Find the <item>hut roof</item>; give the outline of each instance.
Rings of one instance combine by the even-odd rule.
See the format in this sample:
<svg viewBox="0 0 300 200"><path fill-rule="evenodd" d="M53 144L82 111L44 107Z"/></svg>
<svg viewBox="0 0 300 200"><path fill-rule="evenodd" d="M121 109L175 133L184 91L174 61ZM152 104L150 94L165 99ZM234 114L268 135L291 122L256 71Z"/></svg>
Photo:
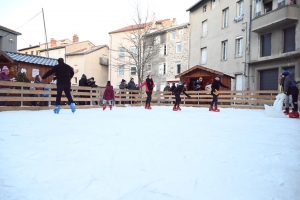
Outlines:
<svg viewBox="0 0 300 200"><path fill-rule="evenodd" d="M219 74L228 76L234 79L234 77L225 73L220 72L212 69L208 68L198 65L195 66L175 76L175 78L179 78L184 75L196 69L198 69L202 70L207 71L214 74Z"/></svg>

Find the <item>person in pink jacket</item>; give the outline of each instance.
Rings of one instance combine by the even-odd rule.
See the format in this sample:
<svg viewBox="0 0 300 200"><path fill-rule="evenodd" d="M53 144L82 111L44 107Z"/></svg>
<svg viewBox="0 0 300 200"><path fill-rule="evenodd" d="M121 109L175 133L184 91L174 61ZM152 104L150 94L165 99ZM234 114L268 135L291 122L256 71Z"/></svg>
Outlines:
<svg viewBox="0 0 300 200"><path fill-rule="evenodd" d="M152 109L150 105L151 103L152 93L153 89L155 86L154 82L153 84L152 76L150 75L148 75L146 80L138 87L143 88L141 87L146 86L146 90L147 98L145 105L145 109L150 109L150 110Z"/></svg>
<svg viewBox="0 0 300 200"><path fill-rule="evenodd" d="M0 73L0 81L14 81L8 76L9 72L9 68L7 66L3 66L2 71ZM6 89L10 87L8 86L0 86L0 89ZM5 106L5 101L0 101L0 106ZM4 93L1 93L1 90L0 91L0 96L5 96L8 94Z"/></svg>

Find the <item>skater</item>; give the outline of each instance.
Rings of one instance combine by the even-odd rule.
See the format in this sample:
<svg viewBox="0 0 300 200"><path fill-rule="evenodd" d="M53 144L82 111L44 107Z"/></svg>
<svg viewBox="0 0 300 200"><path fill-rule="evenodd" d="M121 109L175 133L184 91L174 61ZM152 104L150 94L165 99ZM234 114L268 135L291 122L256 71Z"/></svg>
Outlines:
<svg viewBox="0 0 300 200"><path fill-rule="evenodd" d="M297 85L290 72L286 70L281 74L284 76L284 84L283 82L284 88L284 92L286 95L287 96L292 95L292 98L293 108L291 113L289 113L289 117L292 118L299 118L298 105L298 97L299 91L296 85Z"/></svg>
<svg viewBox="0 0 300 200"><path fill-rule="evenodd" d="M229 88L229 87L222 84L220 80L222 76L223 75L217 75L215 79L214 79L212 84L211 87L211 95L213 95L213 99L210 105L209 110L210 111L220 112L220 111L217 107L219 91L220 86L221 86L225 88Z"/></svg>
<svg viewBox="0 0 300 200"><path fill-rule="evenodd" d="M290 103L293 110L292 96L291 94L289 95L285 95L285 111L283 112L285 115L289 115L290 111L289 113L289 105ZM280 92L283 93L284 93L284 84L285 76L281 74L280 77ZM285 72L287 75L291 73L288 71Z"/></svg>
<svg viewBox="0 0 300 200"><path fill-rule="evenodd" d="M181 93L183 93L189 98L191 98L190 95L189 95L185 92L185 88L186 82L179 82L177 87L173 90L173 94L175 95L175 103L173 109L173 111L181 111L181 107L180 109L179 105L181 101L181 96L180 98Z"/></svg>
<svg viewBox="0 0 300 200"><path fill-rule="evenodd" d="M57 90L56 103L55 101L56 108L54 109L54 113L59 114L62 92L64 91L65 94L68 99L68 103L73 113L75 112L75 104L72 98L70 90L71 90L71 78L73 77L74 73L74 72L73 68L68 65L64 63L64 59L59 57L58 61L58 65L56 65L51 69L44 74L42 78L43 79L44 79L55 73L57 80Z"/></svg>
<svg viewBox="0 0 300 200"><path fill-rule="evenodd" d="M153 89L155 86L155 84L153 82L152 77L151 75L147 75L147 79L138 87L141 88L144 86L146 86L146 90L147 98L145 105L145 109L149 109L150 110L152 109L150 104L151 104L152 93Z"/></svg>
<svg viewBox="0 0 300 200"><path fill-rule="evenodd" d="M112 101L113 101L115 97L114 96L114 91L112 86L111 85L110 81L108 81L104 92L103 99L103 112L106 108L106 102L108 102L110 109L111 111L112 109Z"/></svg>

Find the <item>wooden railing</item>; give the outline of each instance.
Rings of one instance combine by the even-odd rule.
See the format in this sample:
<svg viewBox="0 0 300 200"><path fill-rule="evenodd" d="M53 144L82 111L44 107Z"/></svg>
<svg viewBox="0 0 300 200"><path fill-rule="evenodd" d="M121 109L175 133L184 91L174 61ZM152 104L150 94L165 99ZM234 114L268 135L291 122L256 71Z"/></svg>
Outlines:
<svg viewBox="0 0 300 200"><path fill-rule="evenodd" d="M56 100L56 85L48 84L25 83L19 82L12 82L0 81L0 94L1 92L0 101L6 101L6 106L0 107L0 111L9 110L43 110L53 108ZM271 105L274 103L278 90L260 91L250 91L220 91L219 102L218 106L222 107L256 109L264 109L264 104ZM101 106L103 98L103 95L105 88L101 87L96 88L76 86L72 86L72 93L73 99L76 103L78 108L92 108ZM145 103L147 96L144 90L125 90L115 89L115 100L114 102L115 106L124 106L129 103L132 106L141 106ZM185 95L181 95L182 99L181 106L206 107L207 108L213 97L205 91L186 91L192 97L188 99ZM175 100L175 97L169 92L153 92L151 104L155 106L171 106ZM39 102L39 106L31 106L31 102ZM67 103L67 98L62 96L62 103ZM30 90L30 87L33 87L41 90ZM87 105L80 105L83 101ZM44 88L48 88L50 90L43 90Z"/></svg>

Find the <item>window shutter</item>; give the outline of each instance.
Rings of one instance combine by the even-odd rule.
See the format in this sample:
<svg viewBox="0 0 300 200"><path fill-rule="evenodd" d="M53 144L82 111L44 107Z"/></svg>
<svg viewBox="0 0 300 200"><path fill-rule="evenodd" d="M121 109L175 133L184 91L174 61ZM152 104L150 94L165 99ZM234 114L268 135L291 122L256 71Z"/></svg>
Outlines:
<svg viewBox="0 0 300 200"><path fill-rule="evenodd" d="M295 51L295 27L289 27L291 28L284 29L284 47L283 52L288 52Z"/></svg>
<svg viewBox="0 0 300 200"><path fill-rule="evenodd" d="M272 33L261 36L261 41L262 39L261 43L262 47L262 55L261 55L262 57L266 56L270 56L271 54L271 34Z"/></svg>

